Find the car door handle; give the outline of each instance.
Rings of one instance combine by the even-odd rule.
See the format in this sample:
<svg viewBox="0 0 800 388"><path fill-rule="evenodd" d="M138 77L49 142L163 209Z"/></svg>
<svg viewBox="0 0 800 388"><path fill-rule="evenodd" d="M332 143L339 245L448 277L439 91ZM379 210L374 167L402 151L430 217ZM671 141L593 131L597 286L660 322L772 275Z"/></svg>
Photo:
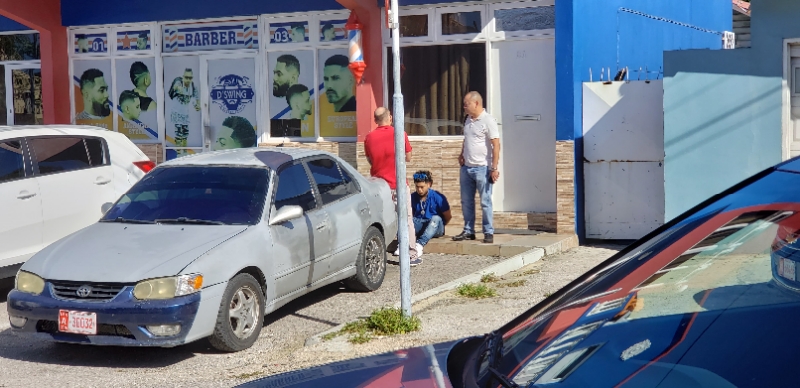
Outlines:
<svg viewBox="0 0 800 388"><path fill-rule="evenodd" d="M111 180L106 178L100 177L99 177L95 180L95 184L98 185L104 185L110 183Z"/></svg>
<svg viewBox="0 0 800 388"><path fill-rule="evenodd" d="M321 230L326 228L328 226L327 223L321 223L323 224L319 224L316 228L317 230Z"/></svg>
<svg viewBox="0 0 800 388"><path fill-rule="evenodd" d="M23 200L31 198L37 195L35 194L37 193L30 193L27 191L21 191L18 196L17 198Z"/></svg>
<svg viewBox="0 0 800 388"><path fill-rule="evenodd" d="M364 207L366 208L363 208L359 209L360 214L361 213L364 213L368 211L368 208Z"/></svg>

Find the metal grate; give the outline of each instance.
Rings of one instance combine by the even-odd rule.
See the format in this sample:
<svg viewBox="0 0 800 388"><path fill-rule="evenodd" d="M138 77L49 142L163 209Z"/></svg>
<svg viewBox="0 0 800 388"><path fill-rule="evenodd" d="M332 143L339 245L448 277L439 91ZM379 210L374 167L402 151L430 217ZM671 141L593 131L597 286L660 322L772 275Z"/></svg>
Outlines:
<svg viewBox="0 0 800 388"><path fill-rule="evenodd" d="M87 283L59 281L50 281L52 288L52 292L55 297L60 299L90 302L103 302L112 300L127 286L126 284L112 283ZM88 290L88 293L84 292Z"/></svg>
<svg viewBox="0 0 800 388"><path fill-rule="evenodd" d="M135 339L135 337L125 325L98 324L97 331L97 335L106 336L115 336ZM68 333L60 333L58 330L58 324L56 321L44 320L38 320L36 327L37 332L40 332L52 334L70 334Z"/></svg>

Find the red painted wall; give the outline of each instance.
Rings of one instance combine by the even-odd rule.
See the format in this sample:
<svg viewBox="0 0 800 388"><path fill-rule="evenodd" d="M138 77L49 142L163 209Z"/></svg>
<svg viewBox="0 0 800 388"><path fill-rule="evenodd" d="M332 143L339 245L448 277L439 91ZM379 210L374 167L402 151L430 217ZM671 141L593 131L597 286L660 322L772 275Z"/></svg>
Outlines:
<svg viewBox="0 0 800 388"><path fill-rule="evenodd" d="M356 90L357 112L357 127L358 141L363 142L367 134L376 127L373 118L373 113L376 108L383 105L383 75L382 70L383 66L382 43L382 29L385 25L384 17L374 0L336 0L340 4L356 13L360 21L364 26L362 33L362 51L367 67L361 84L357 85Z"/></svg>
<svg viewBox="0 0 800 388"><path fill-rule="evenodd" d="M38 31L40 35L43 116L45 124L67 124L71 122L69 88L69 67L67 41L67 29L61 25L61 5L60 0L0 0L0 15L4 16Z"/></svg>

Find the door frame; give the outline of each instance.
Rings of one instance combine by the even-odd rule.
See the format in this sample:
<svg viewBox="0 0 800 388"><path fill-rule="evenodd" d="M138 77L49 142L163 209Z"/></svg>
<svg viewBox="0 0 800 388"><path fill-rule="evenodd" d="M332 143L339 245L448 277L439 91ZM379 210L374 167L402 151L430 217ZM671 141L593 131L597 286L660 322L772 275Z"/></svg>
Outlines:
<svg viewBox="0 0 800 388"><path fill-rule="evenodd" d="M791 57L792 46L796 46L800 49L800 38L783 39L783 68L782 91L782 118L781 131L782 129L781 143L782 147L781 160L788 160L791 156L791 144L794 138L793 129L793 123L791 113L792 86L791 82L792 78Z"/></svg>
<svg viewBox="0 0 800 388"><path fill-rule="evenodd" d="M24 61L0 62L0 65L4 65L4 74L6 98L7 121L6 125L15 125L14 120L14 99L13 70L25 70L32 69L41 71L41 62L37 60L35 61Z"/></svg>
<svg viewBox="0 0 800 388"><path fill-rule="evenodd" d="M199 63L201 103L201 116L203 143L202 152L208 152L212 151L210 120L210 115L211 103L209 99L210 94L208 74L208 62L216 60L247 59L252 58L254 61L254 68L255 78L252 85L261 85L262 77L262 63L261 56L257 52L240 52L224 53L218 52L198 55ZM255 86L257 102L256 105L256 130L257 142L260 138L264 131L263 125L264 99L262 88Z"/></svg>

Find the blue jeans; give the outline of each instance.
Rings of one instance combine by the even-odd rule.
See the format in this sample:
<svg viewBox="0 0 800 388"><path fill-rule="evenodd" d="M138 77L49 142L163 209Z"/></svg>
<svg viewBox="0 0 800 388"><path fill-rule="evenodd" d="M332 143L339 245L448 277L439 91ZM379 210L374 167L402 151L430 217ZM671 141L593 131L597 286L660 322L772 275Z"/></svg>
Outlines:
<svg viewBox="0 0 800 388"><path fill-rule="evenodd" d="M484 234L494 234L493 224L492 201L492 192L493 184L489 175L488 166L483 166L475 167L461 166L460 175L461 202L464 220L464 233L471 234L475 234L475 202L474 200L476 191L479 193L482 212L482 225Z"/></svg>
<svg viewBox="0 0 800 388"><path fill-rule="evenodd" d="M432 238L443 236L445 231L444 223L441 217L433 215L430 220L415 217L413 220L417 241L421 246L425 246Z"/></svg>

